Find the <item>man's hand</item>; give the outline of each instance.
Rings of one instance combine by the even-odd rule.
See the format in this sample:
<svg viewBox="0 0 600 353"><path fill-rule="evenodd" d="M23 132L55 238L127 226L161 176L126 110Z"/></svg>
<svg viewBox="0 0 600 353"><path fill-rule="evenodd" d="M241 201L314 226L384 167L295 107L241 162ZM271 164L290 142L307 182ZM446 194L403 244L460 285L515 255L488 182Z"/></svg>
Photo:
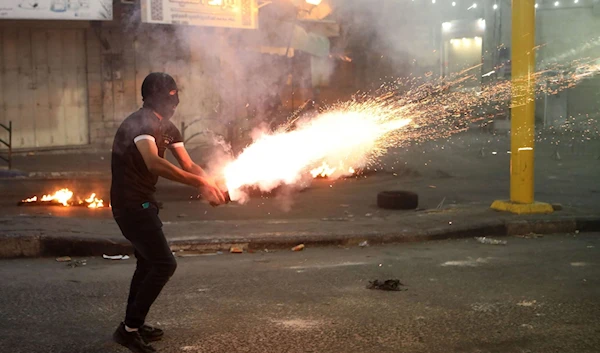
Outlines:
<svg viewBox="0 0 600 353"><path fill-rule="evenodd" d="M213 206L216 206L227 203L225 197L223 193L213 180L206 178L202 178L203 182L200 187L200 191L204 198Z"/></svg>

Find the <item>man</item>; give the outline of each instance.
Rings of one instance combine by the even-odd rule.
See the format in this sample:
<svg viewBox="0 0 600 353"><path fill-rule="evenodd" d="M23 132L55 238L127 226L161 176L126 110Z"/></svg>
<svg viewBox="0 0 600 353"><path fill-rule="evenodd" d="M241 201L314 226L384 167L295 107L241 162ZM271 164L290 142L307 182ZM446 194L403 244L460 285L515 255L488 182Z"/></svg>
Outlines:
<svg viewBox="0 0 600 353"><path fill-rule="evenodd" d="M137 265L131 283L125 318L113 335L113 340L135 352L145 353L156 351L148 342L162 339L163 331L145 324L145 318L151 306L176 269L176 261L168 245L162 230L162 223L158 216L158 208L154 196L156 183L159 176L199 188L204 197L214 206L226 202L223 193L198 165L192 161L183 144L182 136L170 119L174 114L179 101L177 86L173 78L165 73L151 73L145 79L141 88L144 103L142 108L125 119L116 133L112 151L112 171L111 204L114 217L124 236L132 243L137 261ZM163 158L167 147L173 153L181 167L180 169Z"/></svg>

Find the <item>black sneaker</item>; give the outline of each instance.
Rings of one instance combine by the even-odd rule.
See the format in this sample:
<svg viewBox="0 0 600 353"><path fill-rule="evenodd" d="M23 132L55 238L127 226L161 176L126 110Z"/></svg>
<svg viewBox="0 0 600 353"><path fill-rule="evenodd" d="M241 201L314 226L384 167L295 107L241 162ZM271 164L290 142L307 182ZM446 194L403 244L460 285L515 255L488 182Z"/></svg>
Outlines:
<svg viewBox="0 0 600 353"><path fill-rule="evenodd" d="M165 332L161 329L157 328L144 324L139 329L140 336L144 339L145 342L149 342L161 340Z"/></svg>
<svg viewBox="0 0 600 353"><path fill-rule="evenodd" d="M131 351L135 353L152 353L157 351L153 347L145 342L138 331L130 332L126 331L124 323L121 323L113 334L113 340L117 343L127 348Z"/></svg>

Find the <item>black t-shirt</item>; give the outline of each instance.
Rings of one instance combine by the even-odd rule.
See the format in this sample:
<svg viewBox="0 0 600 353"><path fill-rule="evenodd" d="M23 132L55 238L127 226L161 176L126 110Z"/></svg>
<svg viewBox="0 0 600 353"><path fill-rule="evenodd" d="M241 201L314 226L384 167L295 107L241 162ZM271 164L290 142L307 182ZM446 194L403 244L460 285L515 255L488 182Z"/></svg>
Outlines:
<svg viewBox="0 0 600 353"><path fill-rule="evenodd" d="M164 158L166 148L175 148L183 145L182 135L172 122L160 120L150 108L142 108L125 119L117 131L113 142L111 167L112 171L111 198L111 205L113 209L138 208L145 202L155 203L154 195L158 176L149 171L135 143L143 138L154 141L158 148L159 157Z"/></svg>

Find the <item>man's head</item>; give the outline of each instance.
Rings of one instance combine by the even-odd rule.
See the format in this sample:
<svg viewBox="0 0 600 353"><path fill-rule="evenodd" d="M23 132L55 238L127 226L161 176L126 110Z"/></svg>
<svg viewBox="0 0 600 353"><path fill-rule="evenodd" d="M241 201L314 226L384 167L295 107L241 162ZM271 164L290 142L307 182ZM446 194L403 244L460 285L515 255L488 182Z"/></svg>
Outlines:
<svg viewBox="0 0 600 353"><path fill-rule="evenodd" d="M144 80L142 84L141 90L144 106L152 109L162 117L165 119L169 119L174 115L176 107L179 103L178 89L175 81L171 76L165 73L150 73Z"/></svg>

